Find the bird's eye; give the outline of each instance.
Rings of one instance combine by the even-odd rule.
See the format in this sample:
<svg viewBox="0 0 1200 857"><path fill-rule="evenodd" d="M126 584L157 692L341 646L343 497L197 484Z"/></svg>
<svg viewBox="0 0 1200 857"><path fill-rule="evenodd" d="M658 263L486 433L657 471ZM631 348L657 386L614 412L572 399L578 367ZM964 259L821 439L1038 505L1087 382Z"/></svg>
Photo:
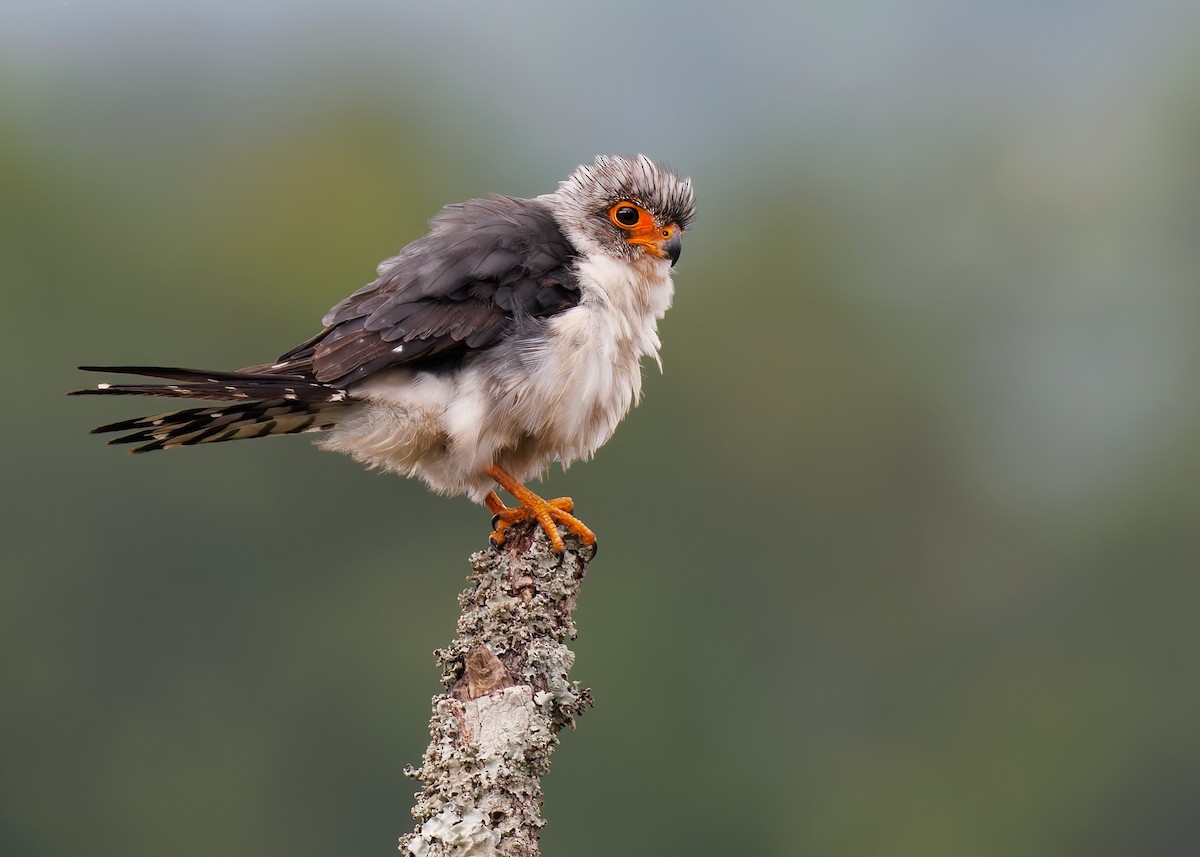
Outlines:
<svg viewBox="0 0 1200 857"><path fill-rule="evenodd" d="M610 210L610 216L617 225L628 228L636 226L641 218L641 210L635 206L628 203L619 203Z"/></svg>

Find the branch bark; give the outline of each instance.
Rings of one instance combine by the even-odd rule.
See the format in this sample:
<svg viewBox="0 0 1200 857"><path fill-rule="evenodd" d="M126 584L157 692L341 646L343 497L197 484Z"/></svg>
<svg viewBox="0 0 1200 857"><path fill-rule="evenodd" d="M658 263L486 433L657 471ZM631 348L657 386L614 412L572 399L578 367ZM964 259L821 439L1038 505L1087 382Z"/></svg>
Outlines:
<svg viewBox="0 0 1200 857"><path fill-rule="evenodd" d="M564 643L577 635L572 616L585 571L594 551L568 535L564 554L554 554L539 527L519 525L508 530L506 543L471 555L471 584L458 598L462 609L455 640L436 653L447 692L434 697L430 728L431 740L419 769L407 768L406 774L425 783L412 812L418 826L400 839L400 852L418 857L531 857L539 853L542 794L540 778L548 772L558 733L593 703L589 691L567 677L575 656Z"/></svg>

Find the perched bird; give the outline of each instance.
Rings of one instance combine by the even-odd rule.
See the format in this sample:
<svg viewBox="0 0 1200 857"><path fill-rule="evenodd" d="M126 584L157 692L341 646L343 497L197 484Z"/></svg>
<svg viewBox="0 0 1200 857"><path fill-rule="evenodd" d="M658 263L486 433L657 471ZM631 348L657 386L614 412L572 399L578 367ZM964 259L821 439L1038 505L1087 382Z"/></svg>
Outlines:
<svg viewBox="0 0 1200 857"><path fill-rule="evenodd" d="M80 369L153 377L171 384L104 384L75 394L133 395L228 402L137 418L98 427L93 432L129 432L109 442L139 444L133 452L302 432L323 432L319 446L348 454L366 465L422 479L436 492L466 495L494 513L492 541L502 545L507 527L521 520L536 519L557 552L564 550L558 523L593 545L596 536L574 515L571 498L544 499L523 485L556 460L564 466L593 455L640 397L642 357L660 358L657 325L673 299L671 269L680 256L681 237L694 217L693 184L648 159L601 156L575 170L554 192L529 199L495 196L447 206L430 221L430 231L378 266L377 278L333 307L323 319L324 330L271 362L230 373L147 366L85 366ZM507 508L494 491L498 484L519 503Z"/></svg>

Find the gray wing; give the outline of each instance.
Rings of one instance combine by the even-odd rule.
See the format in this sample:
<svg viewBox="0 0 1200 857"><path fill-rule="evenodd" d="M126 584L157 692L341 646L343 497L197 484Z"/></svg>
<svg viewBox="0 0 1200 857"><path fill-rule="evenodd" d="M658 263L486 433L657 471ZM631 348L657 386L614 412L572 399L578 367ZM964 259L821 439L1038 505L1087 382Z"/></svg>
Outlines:
<svg viewBox="0 0 1200 857"><path fill-rule="evenodd" d="M378 278L333 307L323 320L326 327L321 333L282 356L272 371L312 373L320 382L342 386L389 367L446 361L497 344L517 317L547 317L576 305L581 297L573 265L577 255L547 208L538 201L494 196L448 206L431 220L431 231L379 265Z"/></svg>

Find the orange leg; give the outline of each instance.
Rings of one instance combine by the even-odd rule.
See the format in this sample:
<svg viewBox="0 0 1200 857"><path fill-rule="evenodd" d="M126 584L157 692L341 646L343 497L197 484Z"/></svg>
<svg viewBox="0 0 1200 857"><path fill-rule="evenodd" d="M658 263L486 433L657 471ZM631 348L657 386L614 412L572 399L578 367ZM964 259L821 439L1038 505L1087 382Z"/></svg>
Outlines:
<svg viewBox="0 0 1200 857"><path fill-rule="evenodd" d="M494 464L484 469L484 473L493 479L519 502L519 506L508 508L500 500L495 492L489 492L485 499L485 505L496 517L492 538L493 544L502 545L505 539L504 532L514 523L527 520L536 520L550 540L553 550L558 553L564 552L564 545L556 523L561 523L570 531L578 535L586 545L594 545L596 541L594 533L577 518L572 515L574 505L572 499L566 497L547 500L537 495L516 480L504 470Z"/></svg>

